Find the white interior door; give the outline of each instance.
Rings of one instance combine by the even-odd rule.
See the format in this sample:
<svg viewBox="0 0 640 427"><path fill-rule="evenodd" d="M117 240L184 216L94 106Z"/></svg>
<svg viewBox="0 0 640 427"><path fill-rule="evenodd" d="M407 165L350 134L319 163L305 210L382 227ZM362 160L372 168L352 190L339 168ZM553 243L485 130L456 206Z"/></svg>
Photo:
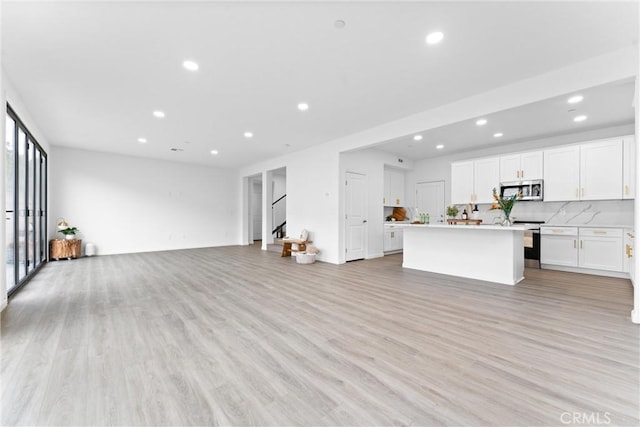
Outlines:
<svg viewBox="0 0 640 427"><path fill-rule="evenodd" d="M253 229L252 236L252 240L262 240L262 183L257 181L252 182L251 204L252 226Z"/></svg>
<svg viewBox="0 0 640 427"><path fill-rule="evenodd" d="M416 188L416 206L419 213L428 213L430 216L430 223L444 222L445 218L445 185L444 181L434 181L432 182L427 182L417 183Z"/></svg>
<svg viewBox="0 0 640 427"><path fill-rule="evenodd" d="M346 241L345 243L346 253L345 260L350 261L365 258L366 250L366 239L368 227L366 211L367 201L367 176L362 174L347 172L345 184L345 220L346 228L345 237Z"/></svg>

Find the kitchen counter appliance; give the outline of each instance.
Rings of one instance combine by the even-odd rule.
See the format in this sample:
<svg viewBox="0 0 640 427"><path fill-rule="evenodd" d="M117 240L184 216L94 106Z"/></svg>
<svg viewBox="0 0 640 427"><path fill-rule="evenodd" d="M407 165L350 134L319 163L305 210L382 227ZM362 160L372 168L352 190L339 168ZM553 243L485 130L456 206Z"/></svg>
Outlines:
<svg viewBox="0 0 640 427"><path fill-rule="evenodd" d="M543 221L516 220L512 223L527 226L529 229L524 232L524 249L525 267L540 268L540 225L545 223Z"/></svg>
<svg viewBox="0 0 640 427"><path fill-rule="evenodd" d="M504 182L500 184L500 196L503 198L508 198L520 193L521 195L519 200L526 201L543 201L543 180L532 180L530 181Z"/></svg>

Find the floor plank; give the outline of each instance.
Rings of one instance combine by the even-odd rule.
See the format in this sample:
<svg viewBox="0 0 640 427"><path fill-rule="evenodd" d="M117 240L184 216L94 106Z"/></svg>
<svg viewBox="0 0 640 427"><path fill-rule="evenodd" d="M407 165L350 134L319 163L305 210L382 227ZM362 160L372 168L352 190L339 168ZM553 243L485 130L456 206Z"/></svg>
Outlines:
<svg viewBox="0 0 640 427"><path fill-rule="evenodd" d="M561 425L564 412L607 415L613 425L638 425L640 328L630 322L633 289L627 280L527 268L525 281L514 287L402 269L402 254L339 265L324 264L297 265L292 258L250 247L224 247L96 257L48 263L25 288L15 295L2 315L1 382L1 425L329 425Z"/></svg>

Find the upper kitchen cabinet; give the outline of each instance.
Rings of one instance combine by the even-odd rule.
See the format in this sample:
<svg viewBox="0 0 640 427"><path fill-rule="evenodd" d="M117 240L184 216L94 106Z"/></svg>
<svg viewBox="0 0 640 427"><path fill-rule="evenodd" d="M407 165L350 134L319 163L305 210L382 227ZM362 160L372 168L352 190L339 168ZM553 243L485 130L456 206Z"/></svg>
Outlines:
<svg viewBox="0 0 640 427"><path fill-rule="evenodd" d="M544 151L544 201L550 201L596 200L621 199L623 192L623 147L621 138L611 139L551 149Z"/></svg>
<svg viewBox="0 0 640 427"><path fill-rule="evenodd" d="M395 169L385 168L384 171L384 187L383 206L404 206L405 202L405 179L404 172Z"/></svg>
<svg viewBox="0 0 640 427"><path fill-rule="evenodd" d="M635 140L634 136L625 136L623 139L623 199L631 199L635 198L635 179L636 175L635 158L636 154L635 145Z"/></svg>
<svg viewBox="0 0 640 427"><path fill-rule="evenodd" d="M479 203L493 203L492 189L499 187L500 177L500 163L498 157L492 157L460 162L455 162L451 164L451 203L456 204Z"/></svg>
<svg viewBox="0 0 640 427"><path fill-rule="evenodd" d="M543 151L533 151L535 152L520 153L501 156L499 159L500 163L500 182L507 182L529 180L543 179Z"/></svg>
<svg viewBox="0 0 640 427"><path fill-rule="evenodd" d="M580 172L580 147L576 145L574 146L562 147L544 151L544 201L560 201L579 200Z"/></svg>
<svg viewBox="0 0 640 427"><path fill-rule="evenodd" d="M622 171L623 161L623 150L621 137L592 143L582 144L580 147L580 200L593 200L622 199L623 189L623 175Z"/></svg>

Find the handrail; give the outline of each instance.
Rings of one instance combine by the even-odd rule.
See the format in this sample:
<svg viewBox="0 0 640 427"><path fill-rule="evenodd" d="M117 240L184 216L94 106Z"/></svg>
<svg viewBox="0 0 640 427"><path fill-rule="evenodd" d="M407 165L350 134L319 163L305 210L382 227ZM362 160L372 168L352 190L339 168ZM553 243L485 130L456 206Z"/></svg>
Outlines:
<svg viewBox="0 0 640 427"><path fill-rule="evenodd" d="M272 203L272 207L273 206L281 200L285 198L286 196L286 194L285 194L278 199Z"/></svg>
<svg viewBox="0 0 640 427"><path fill-rule="evenodd" d="M286 221L284 221L284 222L275 228L272 232L272 234L277 233L275 232L281 231L284 226L286 225Z"/></svg>

